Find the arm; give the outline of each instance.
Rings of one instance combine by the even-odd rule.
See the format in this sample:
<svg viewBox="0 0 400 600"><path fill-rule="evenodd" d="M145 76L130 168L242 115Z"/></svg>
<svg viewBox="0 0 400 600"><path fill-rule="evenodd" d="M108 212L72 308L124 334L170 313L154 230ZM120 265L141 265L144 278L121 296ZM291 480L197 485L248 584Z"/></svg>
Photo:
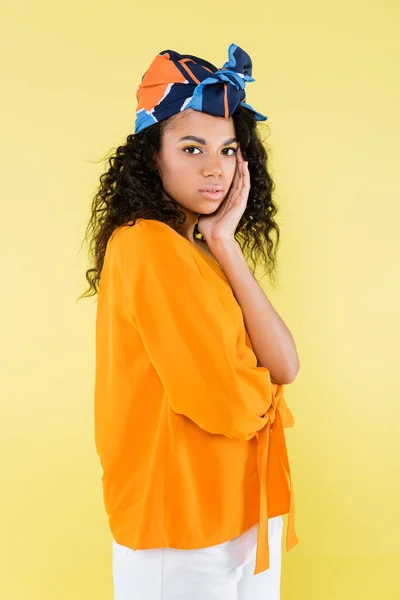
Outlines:
<svg viewBox="0 0 400 600"><path fill-rule="evenodd" d="M268 370L256 368L254 353L249 353L247 358L242 358L243 354L237 347L237 332L232 320L212 286L202 275L192 254L182 252L182 246L175 243L165 224L143 221L130 228L113 241L112 259L115 269L113 298L124 298L124 311L127 319L140 335L144 347L164 389L170 408L175 412L186 416L207 432L246 440L250 439L267 424L273 389Z"/></svg>
<svg viewBox="0 0 400 600"><path fill-rule="evenodd" d="M236 298L241 307L246 325L258 363L268 369L273 383L286 384L291 383L296 377L300 367L299 360L294 340L289 330L274 308L261 287L254 277L236 240L209 240L208 245L212 253L224 271L230 283Z"/></svg>

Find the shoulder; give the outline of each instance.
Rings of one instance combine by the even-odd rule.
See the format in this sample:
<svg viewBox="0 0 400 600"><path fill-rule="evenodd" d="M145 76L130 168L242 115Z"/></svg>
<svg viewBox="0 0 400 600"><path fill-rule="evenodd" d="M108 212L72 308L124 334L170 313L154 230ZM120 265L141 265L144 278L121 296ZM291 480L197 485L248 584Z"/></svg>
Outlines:
<svg viewBox="0 0 400 600"><path fill-rule="evenodd" d="M168 231L169 227L165 223L155 220L138 219L135 223L131 222L121 225L114 229L109 240L110 251L114 253L151 252L156 252L166 245L171 238Z"/></svg>
<svg viewBox="0 0 400 600"><path fill-rule="evenodd" d="M135 223L131 222L117 227L113 232L110 239L113 243L117 242L119 244L143 243L144 242L150 243L158 238L167 239L173 241L176 235L180 235L164 222L153 219L144 219L137 219Z"/></svg>
<svg viewBox="0 0 400 600"><path fill-rule="evenodd" d="M127 224L117 227L110 239L110 244L113 248L113 252L121 256L126 264L126 261L137 264L142 263L144 268L151 263L166 269L176 267L197 269L197 265L190 247L190 242L186 243L182 236L165 223L157 220L149 219L139 219L133 224Z"/></svg>

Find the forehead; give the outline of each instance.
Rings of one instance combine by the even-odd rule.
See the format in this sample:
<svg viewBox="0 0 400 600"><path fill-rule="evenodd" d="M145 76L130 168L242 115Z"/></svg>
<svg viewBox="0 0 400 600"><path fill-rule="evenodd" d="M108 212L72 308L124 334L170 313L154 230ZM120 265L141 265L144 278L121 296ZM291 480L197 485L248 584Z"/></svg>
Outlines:
<svg viewBox="0 0 400 600"><path fill-rule="evenodd" d="M235 129L232 117L227 119L215 116L192 109L187 109L172 117L170 125L165 133L173 138L177 138L186 135L195 135L213 139L234 137L235 133Z"/></svg>

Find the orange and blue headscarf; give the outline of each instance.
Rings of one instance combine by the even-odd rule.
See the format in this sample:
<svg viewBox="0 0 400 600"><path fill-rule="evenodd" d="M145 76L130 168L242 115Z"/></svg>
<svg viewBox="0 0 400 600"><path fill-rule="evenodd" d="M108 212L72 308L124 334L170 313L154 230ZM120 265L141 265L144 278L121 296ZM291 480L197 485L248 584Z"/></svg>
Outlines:
<svg viewBox="0 0 400 600"><path fill-rule="evenodd" d="M140 131L186 109L190 108L216 116L228 118L233 114L239 104L255 113L255 120L266 121L268 117L258 112L246 103L245 86L246 82L254 82L252 75L252 62L250 56L241 48L234 44L230 44L228 52L229 60L219 69L206 60L190 55L183 55L171 50L164 50L157 55L143 76L141 84L137 88L136 93L138 104L136 111L135 134Z"/></svg>

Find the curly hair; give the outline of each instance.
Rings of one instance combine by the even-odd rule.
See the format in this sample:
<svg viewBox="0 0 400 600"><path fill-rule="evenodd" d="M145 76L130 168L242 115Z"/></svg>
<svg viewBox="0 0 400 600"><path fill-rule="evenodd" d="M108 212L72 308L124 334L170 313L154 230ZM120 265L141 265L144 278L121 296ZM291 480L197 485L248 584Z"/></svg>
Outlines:
<svg viewBox="0 0 400 600"><path fill-rule="evenodd" d="M100 176L100 186L92 201L91 215L83 241L89 243L89 256L92 267L85 272L89 287L78 299L97 294L107 243L114 230L119 226L134 222L139 218L159 220L174 228L186 222L186 216L174 199L169 196L163 188L162 182L155 157L159 154L162 143L163 132L172 124L170 118L161 121L135 134L128 134L125 145L120 145L108 159L109 169ZM232 116L238 141L244 158L248 163L251 184L247 205L235 232L235 238L245 255L247 254L252 263L251 269L254 275L257 265L261 264L274 286L277 267L277 251L280 239L280 229L274 218L278 209L271 198L275 185L268 171L268 153L261 138L253 112L239 105ZM197 239L204 239L195 224L194 235Z"/></svg>

